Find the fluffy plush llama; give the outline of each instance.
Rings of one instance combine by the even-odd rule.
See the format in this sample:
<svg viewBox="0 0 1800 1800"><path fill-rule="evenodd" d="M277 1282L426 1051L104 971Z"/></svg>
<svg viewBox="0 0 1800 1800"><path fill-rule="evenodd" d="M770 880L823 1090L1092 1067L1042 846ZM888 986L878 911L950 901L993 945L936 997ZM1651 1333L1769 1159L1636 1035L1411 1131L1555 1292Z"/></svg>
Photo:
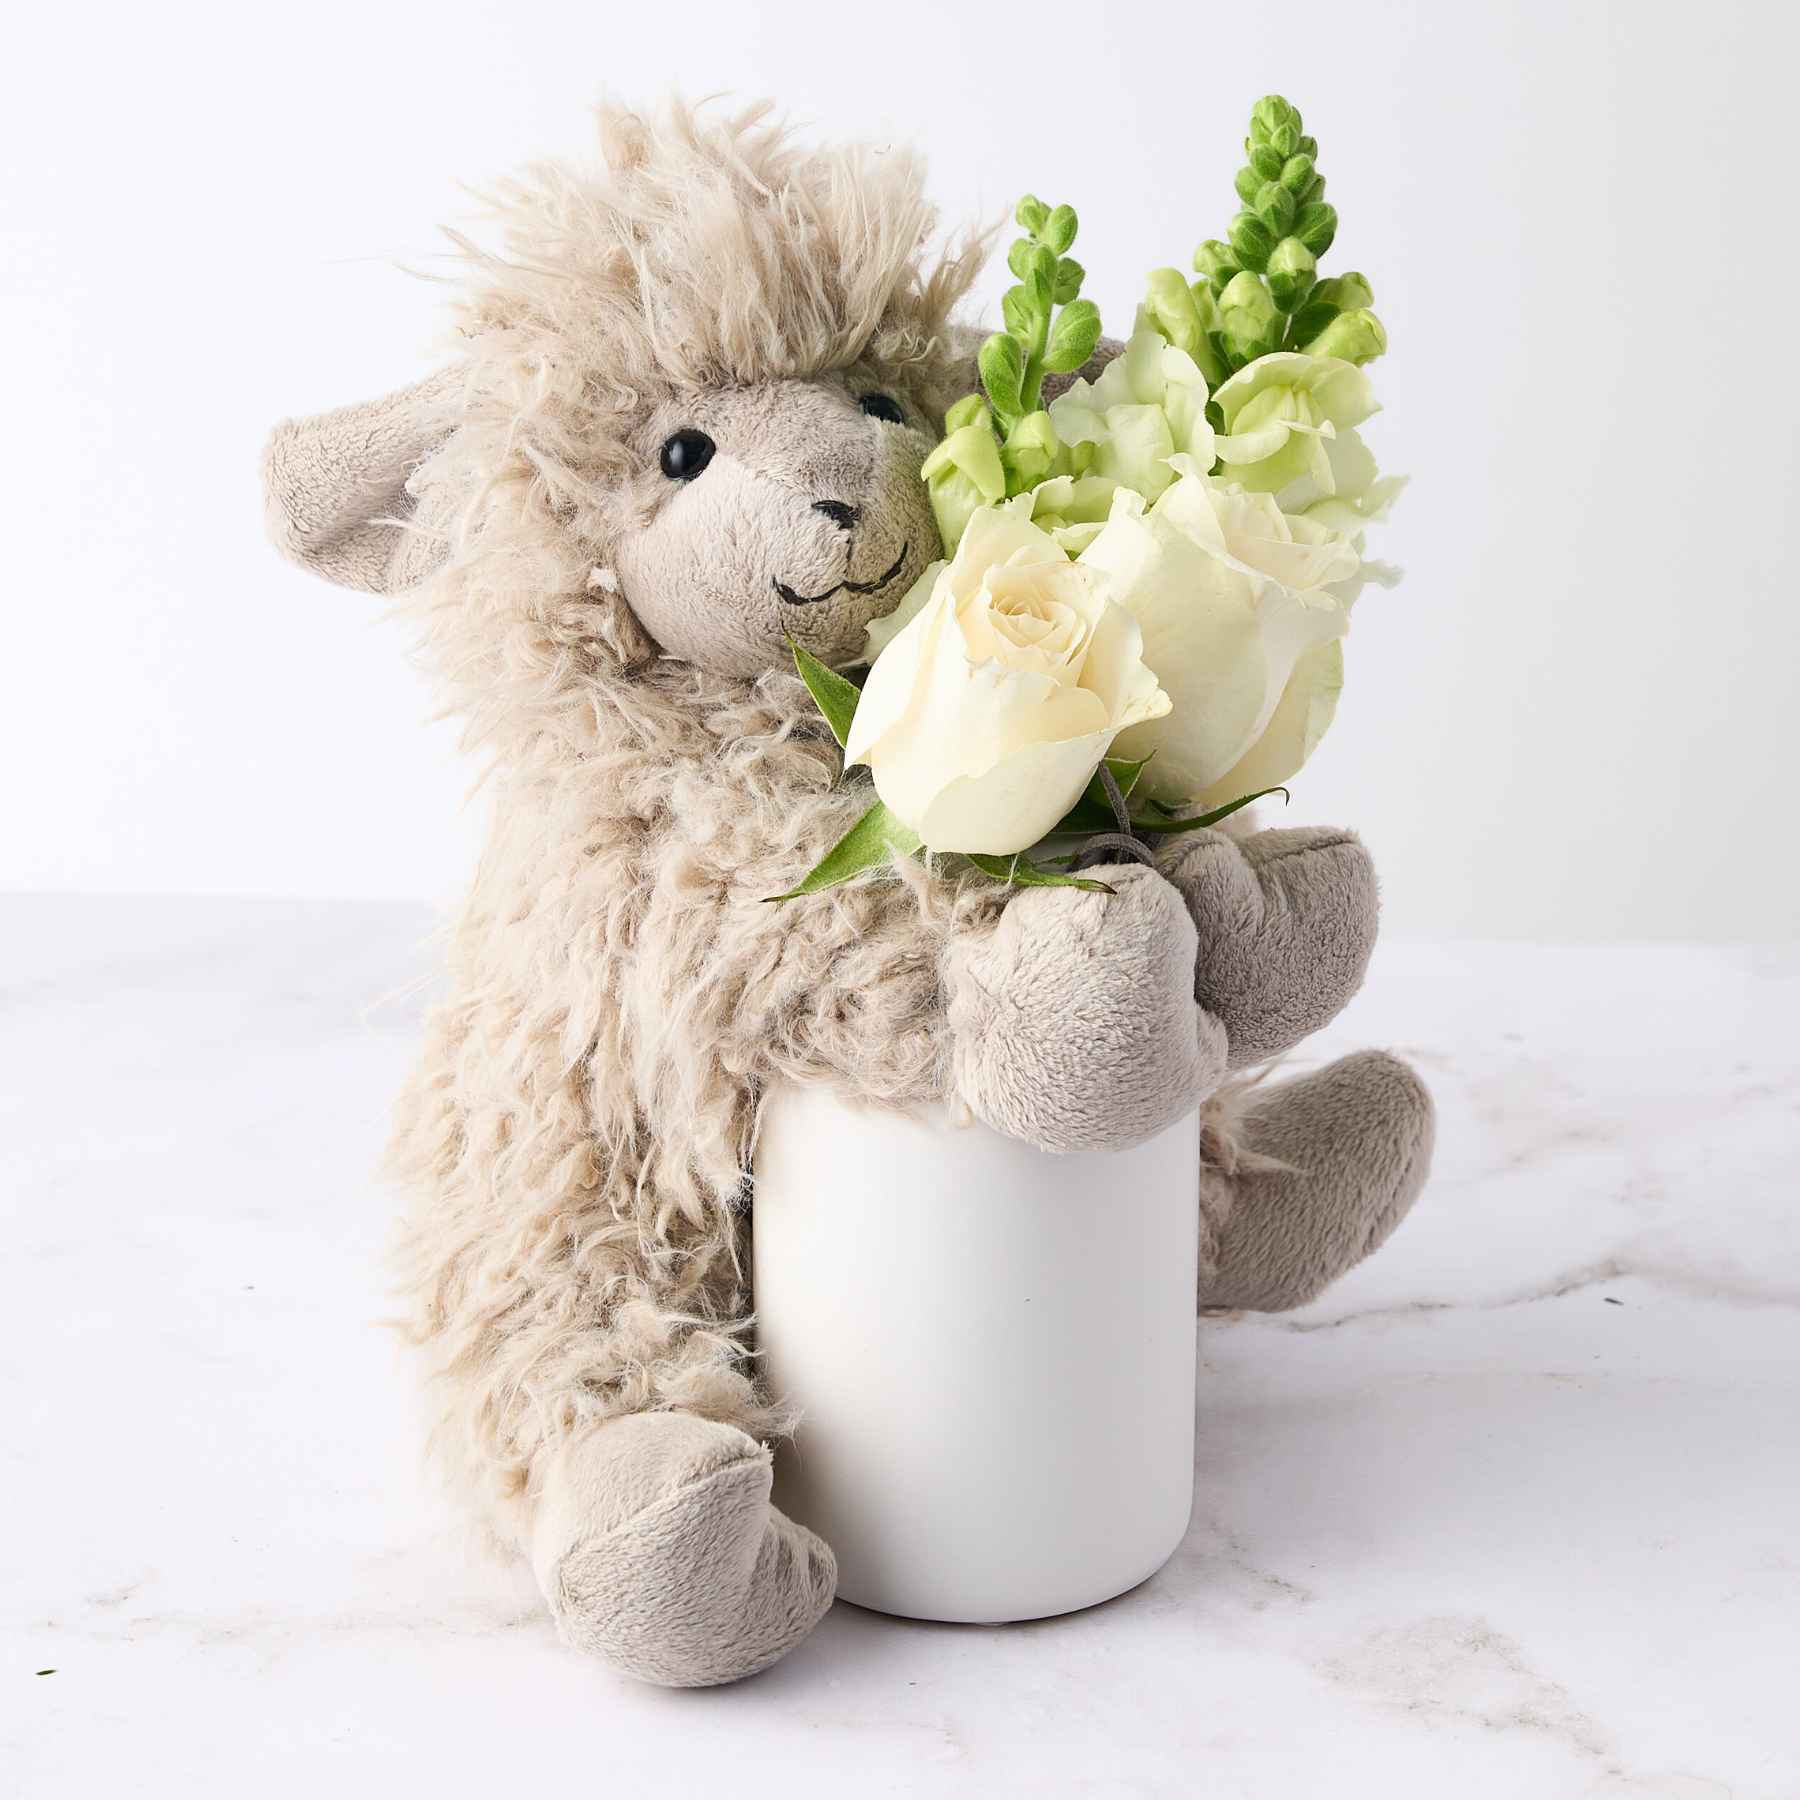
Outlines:
<svg viewBox="0 0 1800 1800"><path fill-rule="evenodd" d="M948 402L973 385L969 333L950 321L985 246L931 253L934 221L914 158L893 151L798 149L761 109L715 118L676 107L663 117L602 113L603 167L538 166L498 193L499 251L469 245L450 363L385 399L279 426L264 458L270 528L282 551L329 580L401 598L470 744L491 759L492 831L451 939L449 985L398 1111L390 1168L409 1198L401 1255L412 1337L428 1377L436 1454L501 1544L529 1558L567 1641L653 1682L704 1685L755 1672L796 1644L832 1602L831 1550L772 1506L769 1440L785 1428L780 1399L758 1386L744 1240L757 1095L773 1082L829 1083L872 1104L946 1100L1046 1151L1124 1146L1162 1128L1332 1017L1360 983L1374 935L1374 876L1351 834L1322 829L1179 837L1158 864L1103 871L1117 893L1017 890L920 864L806 901L771 907L865 805L791 667L787 639L843 665L934 556L937 535L918 472ZM1298 1305L1382 1241L1418 1194L1430 1152L1430 1100L1404 1064L1370 1052L1252 1093L1208 1142L1201 1305L1274 1309Z"/></svg>

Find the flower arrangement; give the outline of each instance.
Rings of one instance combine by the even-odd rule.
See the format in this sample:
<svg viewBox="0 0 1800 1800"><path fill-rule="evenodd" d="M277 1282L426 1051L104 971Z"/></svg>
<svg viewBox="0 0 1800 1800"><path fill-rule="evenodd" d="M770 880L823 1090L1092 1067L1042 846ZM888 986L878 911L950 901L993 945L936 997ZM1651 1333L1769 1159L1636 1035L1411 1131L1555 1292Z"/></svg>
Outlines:
<svg viewBox="0 0 1800 1800"><path fill-rule="evenodd" d="M980 389L949 409L942 439L922 467L946 553L869 632L862 685L795 648L796 666L853 765L870 769L876 800L787 899L834 885L904 854L960 855L1001 882L1101 887L1058 842L1101 834L1110 854L1160 835L1205 827L1280 787L1304 765L1331 722L1342 682L1341 641L1361 585L1394 577L1364 556L1364 528L1384 516L1402 482L1381 477L1358 429L1377 409L1365 367L1387 347L1365 277L1317 273L1338 226L1299 111L1272 95L1256 103L1235 188L1242 203L1224 238L1199 245L1192 280L1174 267L1152 271L1129 339L1093 382L1079 377L1045 405L1045 377L1079 371L1101 342L1101 318L1072 255L1078 215L1028 195L1018 204L1003 325L978 353Z"/></svg>

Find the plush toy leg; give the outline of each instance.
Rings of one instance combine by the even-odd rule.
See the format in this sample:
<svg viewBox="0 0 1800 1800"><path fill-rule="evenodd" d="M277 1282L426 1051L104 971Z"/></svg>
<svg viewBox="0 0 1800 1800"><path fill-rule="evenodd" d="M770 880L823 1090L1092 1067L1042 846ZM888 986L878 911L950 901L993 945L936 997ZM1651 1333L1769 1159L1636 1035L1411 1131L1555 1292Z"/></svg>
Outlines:
<svg viewBox="0 0 1800 1800"><path fill-rule="evenodd" d="M772 1664L808 1634L833 1601L837 1566L829 1546L771 1506L772 1459L767 1448L735 1427L681 1413L655 1412L614 1418L561 1449L545 1472L533 1524L533 1566L564 1639L629 1675L665 1686L713 1686L750 1675Z"/></svg>
<svg viewBox="0 0 1800 1800"><path fill-rule="evenodd" d="M1360 986L1376 937L1377 899L1370 857L1351 833L1329 828L1263 830L1240 843L1215 830L1178 838L1158 857L1158 867L1185 899L1198 936L1194 998L1225 1027L1231 1068L1242 1069L1278 1055L1333 1019Z"/></svg>
<svg viewBox="0 0 1800 1800"><path fill-rule="evenodd" d="M1236 1124L1236 1169L1208 1168L1202 1181L1218 1185L1202 1196L1203 1217L1222 1221L1202 1271L1198 1301L1202 1307L1278 1311L1303 1305L1384 1242L1416 1200L1428 1172L1434 1136L1434 1113L1429 1093L1409 1065L1383 1052L1356 1053L1315 1072L1254 1092Z"/></svg>

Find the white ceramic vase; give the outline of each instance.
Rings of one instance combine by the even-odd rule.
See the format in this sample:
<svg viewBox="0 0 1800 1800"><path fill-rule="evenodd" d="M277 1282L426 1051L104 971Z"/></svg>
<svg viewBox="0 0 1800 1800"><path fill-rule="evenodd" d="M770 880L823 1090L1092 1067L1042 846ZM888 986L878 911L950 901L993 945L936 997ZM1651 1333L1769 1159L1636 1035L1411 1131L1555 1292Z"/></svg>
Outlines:
<svg viewBox="0 0 1800 1800"><path fill-rule="evenodd" d="M1185 1534L1192 1500L1199 1138L1194 1116L1130 1151L1052 1156L932 1108L904 1116L850 1105L825 1088L785 1088L765 1095L754 1169L754 1282L759 1344L770 1387L801 1409L800 1429L777 1456L777 1503L834 1546L842 1598L876 1610L920 1618L991 1622L1043 1617L1094 1604L1135 1586L1161 1567Z"/></svg>

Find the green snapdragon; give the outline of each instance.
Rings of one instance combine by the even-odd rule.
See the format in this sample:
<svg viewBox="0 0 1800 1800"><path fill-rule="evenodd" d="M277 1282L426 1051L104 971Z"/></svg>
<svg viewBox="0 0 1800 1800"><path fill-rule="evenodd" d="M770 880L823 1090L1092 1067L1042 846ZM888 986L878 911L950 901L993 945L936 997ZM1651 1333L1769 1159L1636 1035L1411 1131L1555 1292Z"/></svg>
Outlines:
<svg viewBox="0 0 1800 1800"><path fill-rule="evenodd" d="M1094 352L1102 329L1096 304L1079 296L1085 270L1069 253L1078 231L1077 214L1069 205L1051 206L1028 194L1018 204L1014 218L1024 233L1010 247L1007 262L1016 282L1001 299L1005 329L986 339L976 359L982 392L961 399L946 417L945 436L922 467L946 553L952 555L969 518L977 508L1030 490L1047 479L1076 472L1041 402L1045 376L1078 370Z"/></svg>
<svg viewBox="0 0 1800 1800"><path fill-rule="evenodd" d="M1301 112L1278 94L1257 101L1234 186L1241 206L1222 238L1205 240L1193 254L1194 281L1172 268L1153 272L1139 318L1198 361L1213 387L1262 356L1288 350L1363 364L1386 349L1386 333L1371 309L1373 294L1365 277L1356 273L1320 279L1317 266L1335 241L1339 217L1326 198L1317 140L1305 134Z"/></svg>

